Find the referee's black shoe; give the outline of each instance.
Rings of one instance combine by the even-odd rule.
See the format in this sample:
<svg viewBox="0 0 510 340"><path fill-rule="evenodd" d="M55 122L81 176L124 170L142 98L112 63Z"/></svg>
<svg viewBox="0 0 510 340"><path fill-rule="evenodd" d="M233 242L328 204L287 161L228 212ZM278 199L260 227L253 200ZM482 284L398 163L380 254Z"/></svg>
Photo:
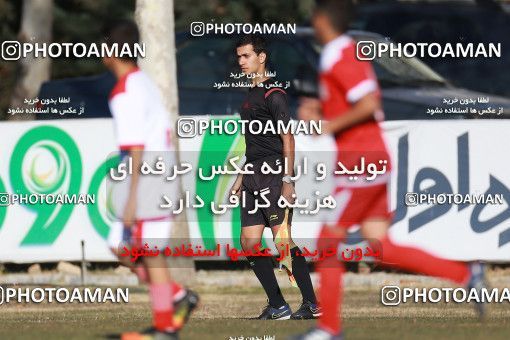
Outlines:
<svg viewBox="0 0 510 340"><path fill-rule="evenodd" d="M301 305L299 309L292 314L290 318L299 320L300 319L314 319L320 317L322 314L322 309L316 304L312 303L308 301L304 301Z"/></svg>
<svg viewBox="0 0 510 340"><path fill-rule="evenodd" d="M257 319L262 320L289 320L292 314L292 311L289 305L287 304L286 304L278 308L273 307L269 305L265 307L261 314Z"/></svg>

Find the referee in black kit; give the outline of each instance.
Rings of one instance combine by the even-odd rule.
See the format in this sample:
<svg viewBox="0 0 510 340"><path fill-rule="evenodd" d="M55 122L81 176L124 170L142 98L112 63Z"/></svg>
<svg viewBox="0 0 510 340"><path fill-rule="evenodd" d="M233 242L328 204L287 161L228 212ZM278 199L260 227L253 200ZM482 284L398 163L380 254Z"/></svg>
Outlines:
<svg viewBox="0 0 510 340"><path fill-rule="evenodd" d="M272 134L274 133L253 134L247 129L245 134L246 148L246 162L253 165L254 175L245 175L239 174L231 190L232 193L240 196L243 190L246 197L246 206L241 208L241 244L244 251L252 250L256 244L260 243L265 227L270 227L274 238L284 220L285 210L277 205L281 194L290 202L294 202L294 185L291 180L294 164L294 138L292 133ZM290 116L286 92L281 88L275 86L276 80L266 76L266 65L268 54L265 41L261 36L248 35L241 38L236 47L238 62L243 74L252 76L252 85L242 105L240 117L244 120L259 120L263 127L270 119L276 128L278 120L286 124L290 122ZM278 320L293 319L309 319L319 317L321 313L317 303L305 257L295 255L301 250L291 241L292 272L303 297L303 301L299 309L293 313L283 296L276 280L272 258L262 256L248 256L247 258L254 272L268 296L268 304L258 318ZM260 171L264 161L274 169L279 165L284 167L286 157L288 164L288 173L263 175ZM255 207L255 199L261 200L259 192L269 190L267 198L270 203L269 208L260 208L253 214L247 213ZM291 224L292 211L288 218L288 225Z"/></svg>

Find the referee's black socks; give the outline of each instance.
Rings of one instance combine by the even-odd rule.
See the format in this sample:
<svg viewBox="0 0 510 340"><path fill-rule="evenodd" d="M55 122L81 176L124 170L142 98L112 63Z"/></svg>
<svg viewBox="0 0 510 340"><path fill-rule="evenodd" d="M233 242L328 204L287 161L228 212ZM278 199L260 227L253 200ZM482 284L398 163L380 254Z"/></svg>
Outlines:
<svg viewBox="0 0 510 340"><path fill-rule="evenodd" d="M286 304L278 284L274 271L273 263L271 259L272 258L260 256L247 256L249 263L258 279L263 287L268 297L270 305L275 308L278 308Z"/></svg>
<svg viewBox="0 0 510 340"><path fill-rule="evenodd" d="M292 259L292 272L303 297L303 301L308 301L314 304L318 303L317 302L315 294L311 280L309 270L305 258L302 256L296 256L297 252L300 252L300 248L296 246L290 250Z"/></svg>

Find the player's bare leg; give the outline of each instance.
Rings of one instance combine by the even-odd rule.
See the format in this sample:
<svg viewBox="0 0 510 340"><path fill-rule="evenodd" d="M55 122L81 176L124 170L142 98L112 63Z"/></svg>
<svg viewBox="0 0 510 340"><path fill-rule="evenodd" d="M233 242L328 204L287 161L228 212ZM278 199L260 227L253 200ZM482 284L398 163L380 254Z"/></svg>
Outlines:
<svg viewBox="0 0 510 340"><path fill-rule="evenodd" d="M170 281L170 285L172 286L172 299L174 308L173 319L175 326L179 329L187 322L192 311L197 307L199 298L197 294L191 290L185 289L180 285L174 281ZM121 265L128 267L138 278L139 281L144 284L150 285L149 274L147 267L141 257L135 262L131 261L130 257L122 256L120 255L124 252L122 245L118 247L109 247L112 252L118 259ZM162 268L167 264L158 260L157 266ZM154 327L147 329L146 333L154 332ZM160 276L158 273L152 275Z"/></svg>
<svg viewBox="0 0 510 340"><path fill-rule="evenodd" d="M120 256L125 252L124 247L131 250L132 235L131 228L126 228L124 224L120 221L117 221L112 224L108 238L108 243L110 251L116 256L120 264L130 269L137 277L140 283L148 283L148 274L145 267L140 259L133 263L130 256Z"/></svg>
<svg viewBox="0 0 510 340"><path fill-rule="evenodd" d="M153 329L145 333L127 333L123 335L122 340L132 340L146 338L152 338L177 339L177 332L178 330L173 321L173 293L169 271L164 257L160 256L151 258L143 257L143 263L147 271L149 279L149 291L151 306L153 314Z"/></svg>
<svg viewBox="0 0 510 340"><path fill-rule="evenodd" d="M132 273L136 275L140 283L148 283L148 274L146 269L144 265L138 261L132 262L129 257L120 255L124 252L117 248L111 247L110 249L112 253L116 256L120 264L130 269Z"/></svg>

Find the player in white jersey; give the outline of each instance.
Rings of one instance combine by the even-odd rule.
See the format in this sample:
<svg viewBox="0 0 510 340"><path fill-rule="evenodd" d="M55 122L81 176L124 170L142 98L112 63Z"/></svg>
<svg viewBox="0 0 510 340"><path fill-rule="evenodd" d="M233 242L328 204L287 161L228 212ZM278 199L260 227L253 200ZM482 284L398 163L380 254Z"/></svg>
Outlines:
<svg viewBox="0 0 510 340"><path fill-rule="evenodd" d="M175 151L171 142L171 125L158 88L146 74L138 68L136 58L105 57L102 62L117 77L117 82L110 95L109 104L114 120L115 133L123 162L130 162L133 170L129 179L117 186L114 202L119 216L119 221L113 223L108 238L108 243L113 252L117 255L123 264L129 265L142 282L148 283L153 314L153 327L144 333L124 333L122 339L147 339L152 337L173 339L177 338L177 334L198 302L198 295L183 288L171 280L164 256L142 257L134 264L119 256L124 242L131 247L141 247L148 243L152 249L155 245L160 249L166 246L170 236L172 223L170 214L159 209L158 201L149 199L151 195L160 199L162 193L161 188L171 195L178 195L178 187L173 183L160 185L152 179L141 175L139 170L143 161L157 156L163 156L164 162L170 164L175 162ZM124 43L133 47L139 40L137 25L129 21L120 21L113 24L106 32L106 43L110 45L118 44L119 51Z"/></svg>

